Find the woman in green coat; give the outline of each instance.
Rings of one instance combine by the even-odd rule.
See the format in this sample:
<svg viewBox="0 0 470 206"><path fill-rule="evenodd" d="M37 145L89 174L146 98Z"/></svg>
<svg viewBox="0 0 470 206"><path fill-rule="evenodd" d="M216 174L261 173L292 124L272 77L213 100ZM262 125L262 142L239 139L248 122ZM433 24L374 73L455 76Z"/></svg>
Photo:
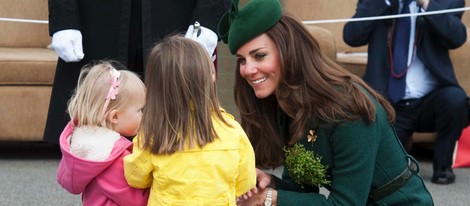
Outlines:
<svg viewBox="0 0 470 206"><path fill-rule="evenodd" d="M233 1L232 9L225 14L219 23L219 34L237 59L235 83L235 100L241 116L241 122L254 148L258 170L258 187L238 200L239 205L411 205L433 205L433 200L420 175L418 165L414 159L407 154L398 140L391 123L394 119L394 112L389 102L372 89L359 78L343 69L323 54L316 39L309 34L301 22L287 13L283 13L278 0L252 0L238 10L238 1ZM328 196L318 193L318 186L324 186L329 192Z"/></svg>

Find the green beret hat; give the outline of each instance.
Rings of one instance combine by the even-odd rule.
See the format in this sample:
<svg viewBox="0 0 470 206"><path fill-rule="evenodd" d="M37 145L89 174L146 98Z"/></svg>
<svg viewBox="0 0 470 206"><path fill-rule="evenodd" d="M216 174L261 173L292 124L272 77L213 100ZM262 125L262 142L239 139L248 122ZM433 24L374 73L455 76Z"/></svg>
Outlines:
<svg viewBox="0 0 470 206"><path fill-rule="evenodd" d="M238 49L244 44L271 28L278 22L282 15L282 9L279 0L251 0L238 10L239 0L232 0L232 8L224 14L218 24L218 32L220 37L224 43L228 43L229 49L232 54L235 54Z"/></svg>

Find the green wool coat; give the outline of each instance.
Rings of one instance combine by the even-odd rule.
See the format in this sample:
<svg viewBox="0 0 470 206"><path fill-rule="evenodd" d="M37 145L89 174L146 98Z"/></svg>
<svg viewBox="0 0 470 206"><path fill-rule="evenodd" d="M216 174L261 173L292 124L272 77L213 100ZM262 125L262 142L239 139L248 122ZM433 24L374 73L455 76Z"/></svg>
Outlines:
<svg viewBox="0 0 470 206"><path fill-rule="evenodd" d="M287 169L284 170L282 179L275 178L276 187L278 191L277 206L294 205L346 205L350 206L357 205L408 205L424 206L433 205L433 200L422 179L419 174L413 174L399 190L375 202L368 201L370 191L395 178L406 168L408 163L407 154L398 139L384 109L375 99L374 104L376 108L376 119L370 125L361 119L354 121L347 121L336 124L318 124L312 121L310 130L315 130L318 139L313 142L307 142L307 134L298 142L304 145L306 149L321 157L322 164L328 166L327 173L331 184L325 186L330 192L328 197L315 192L318 188L300 187L291 180ZM285 115L281 115L280 121L281 125L280 131L287 137L286 130L289 120Z"/></svg>

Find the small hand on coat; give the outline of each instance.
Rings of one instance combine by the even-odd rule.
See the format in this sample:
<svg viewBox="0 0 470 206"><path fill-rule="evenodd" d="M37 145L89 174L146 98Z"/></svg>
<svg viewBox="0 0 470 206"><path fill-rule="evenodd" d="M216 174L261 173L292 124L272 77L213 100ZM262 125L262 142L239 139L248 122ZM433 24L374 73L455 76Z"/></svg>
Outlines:
<svg viewBox="0 0 470 206"><path fill-rule="evenodd" d="M425 10L428 8L429 2L431 0L416 0L417 4L423 8Z"/></svg>
<svg viewBox="0 0 470 206"><path fill-rule="evenodd" d="M67 62L77 62L81 60L84 56L82 42L82 36L80 31L75 29L69 29L65 30L58 31L53 34L51 47L52 47L60 58Z"/></svg>
<svg viewBox="0 0 470 206"><path fill-rule="evenodd" d="M246 193L237 198L237 205L240 206L247 206L264 205L266 198L268 187L274 187L274 185L272 181L272 175L268 174L257 168L256 167L257 185L257 186ZM273 190L273 191L276 195L276 199L277 197L277 191ZM276 200L273 202L277 202L277 198Z"/></svg>
<svg viewBox="0 0 470 206"><path fill-rule="evenodd" d="M237 199L237 206L255 206L264 205L265 200L266 200L268 188L260 190L259 187L257 193L252 193L250 197L245 199L243 198L241 198ZM276 198L277 198L277 194L276 190L273 190L273 199ZM273 205L277 205L274 203L273 201Z"/></svg>

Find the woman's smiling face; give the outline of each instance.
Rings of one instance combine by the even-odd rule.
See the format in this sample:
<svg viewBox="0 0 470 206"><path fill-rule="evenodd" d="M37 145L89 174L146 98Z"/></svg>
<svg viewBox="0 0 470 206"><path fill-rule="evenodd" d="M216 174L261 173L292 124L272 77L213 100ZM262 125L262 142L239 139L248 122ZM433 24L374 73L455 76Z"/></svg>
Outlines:
<svg viewBox="0 0 470 206"><path fill-rule="evenodd" d="M279 51L273 40L265 33L246 43L241 47L238 50L236 54L237 62L240 68L240 74L253 88L256 96L261 99L267 97L275 92L279 84L281 77Z"/></svg>

